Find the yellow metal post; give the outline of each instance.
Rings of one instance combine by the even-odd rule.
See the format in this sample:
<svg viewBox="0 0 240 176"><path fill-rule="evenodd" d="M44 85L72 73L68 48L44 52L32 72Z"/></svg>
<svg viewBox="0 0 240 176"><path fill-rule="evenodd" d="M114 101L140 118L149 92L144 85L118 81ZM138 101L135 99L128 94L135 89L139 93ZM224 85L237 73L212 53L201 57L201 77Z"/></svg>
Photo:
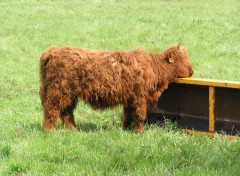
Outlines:
<svg viewBox="0 0 240 176"><path fill-rule="evenodd" d="M209 132L213 133L214 131L215 133L215 87L209 87Z"/></svg>

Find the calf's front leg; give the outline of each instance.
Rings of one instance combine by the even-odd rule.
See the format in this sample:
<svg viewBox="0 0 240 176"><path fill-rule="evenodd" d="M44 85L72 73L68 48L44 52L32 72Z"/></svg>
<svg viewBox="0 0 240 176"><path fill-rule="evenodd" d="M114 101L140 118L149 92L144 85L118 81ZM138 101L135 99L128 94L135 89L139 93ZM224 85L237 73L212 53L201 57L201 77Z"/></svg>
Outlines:
<svg viewBox="0 0 240 176"><path fill-rule="evenodd" d="M147 116L147 104L146 99L142 98L135 102L135 115L134 119L135 123L135 132L137 133L141 133L143 130L144 124L146 120Z"/></svg>

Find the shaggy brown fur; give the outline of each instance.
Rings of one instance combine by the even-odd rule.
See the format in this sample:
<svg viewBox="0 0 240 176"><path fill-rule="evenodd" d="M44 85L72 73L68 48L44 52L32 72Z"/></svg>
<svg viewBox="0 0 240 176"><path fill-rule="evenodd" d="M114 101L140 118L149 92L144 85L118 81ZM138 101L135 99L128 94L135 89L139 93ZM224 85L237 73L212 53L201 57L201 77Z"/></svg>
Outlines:
<svg viewBox="0 0 240 176"><path fill-rule="evenodd" d="M79 98L89 104L96 109L102 109L114 107L118 105L123 105L124 120L123 121L123 129L129 128L132 122L135 122L135 132L141 132L146 119L147 107L150 104L156 104L161 94L167 87L169 83L175 81L177 78L188 77L193 74L192 67L189 62L186 50L179 45L171 47L161 53L147 53L141 50L136 50L127 52L121 51L97 51L80 48L64 47L51 47L42 54L40 61L40 69L41 85L40 92L42 105L44 109L44 113L43 130L49 130L56 127L57 119L60 116L64 126L70 128L75 129L76 125L74 119L73 111L75 108Z"/></svg>

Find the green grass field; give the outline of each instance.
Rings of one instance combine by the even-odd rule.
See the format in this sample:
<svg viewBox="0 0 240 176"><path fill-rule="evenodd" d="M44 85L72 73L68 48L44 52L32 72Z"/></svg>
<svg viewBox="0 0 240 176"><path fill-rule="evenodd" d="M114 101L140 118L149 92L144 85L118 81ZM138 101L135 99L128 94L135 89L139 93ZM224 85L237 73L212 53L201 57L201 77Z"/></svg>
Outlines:
<svg viewBox="0 0 240 176"><path fill-rule="evenodd" d="M240 81L240 19L240 0L234 0L179 0L151 0L147 1L110 0L56 1L34 1L0 0L0 175L58 176L73 175L148 175L159 176L200 175L233 176L240 175L240 141L230 141L226 138L219 137L211 138L202 135L191 136L179 131L174 124L167 122L163 129L156 126L146 126L143 134L137 135L131 131L126 132L121 129L122 112L120 107L115 109L102 112L94 111L87 105L80 103L75 112L78 131L74 132L62 128L60 122L58 129L45 134L41 129L42 119L42 110L39 97L39 58L43 50L53 45L86 47L91 49L128 50L136 48L144 48L151 53L161 51L180 40L189 51L190 59L194 66L194 77Z"/></svg>

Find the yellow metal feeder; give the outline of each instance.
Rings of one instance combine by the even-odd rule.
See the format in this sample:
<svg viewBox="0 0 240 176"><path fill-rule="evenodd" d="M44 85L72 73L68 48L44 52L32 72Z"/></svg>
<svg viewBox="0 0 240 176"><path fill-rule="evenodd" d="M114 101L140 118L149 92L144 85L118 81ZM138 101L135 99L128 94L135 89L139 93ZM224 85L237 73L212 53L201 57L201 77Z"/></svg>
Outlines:
<svg viewBox="0 0 240 176"><path fill-rule="evenodd" d="M232 136L231 138L237 138L240 134L240 82L232 81L225 81L205 79L189 78L183 78L185 79L180 79L174 83L170 84L168 89L164 92L160 98L157 106L148 110L148 122L151 123L161 122L165 118L175 120L180 127L184 130L191 134L201 132L207 132L208 135L212 136L216 133L223 133Z"/></svg>

